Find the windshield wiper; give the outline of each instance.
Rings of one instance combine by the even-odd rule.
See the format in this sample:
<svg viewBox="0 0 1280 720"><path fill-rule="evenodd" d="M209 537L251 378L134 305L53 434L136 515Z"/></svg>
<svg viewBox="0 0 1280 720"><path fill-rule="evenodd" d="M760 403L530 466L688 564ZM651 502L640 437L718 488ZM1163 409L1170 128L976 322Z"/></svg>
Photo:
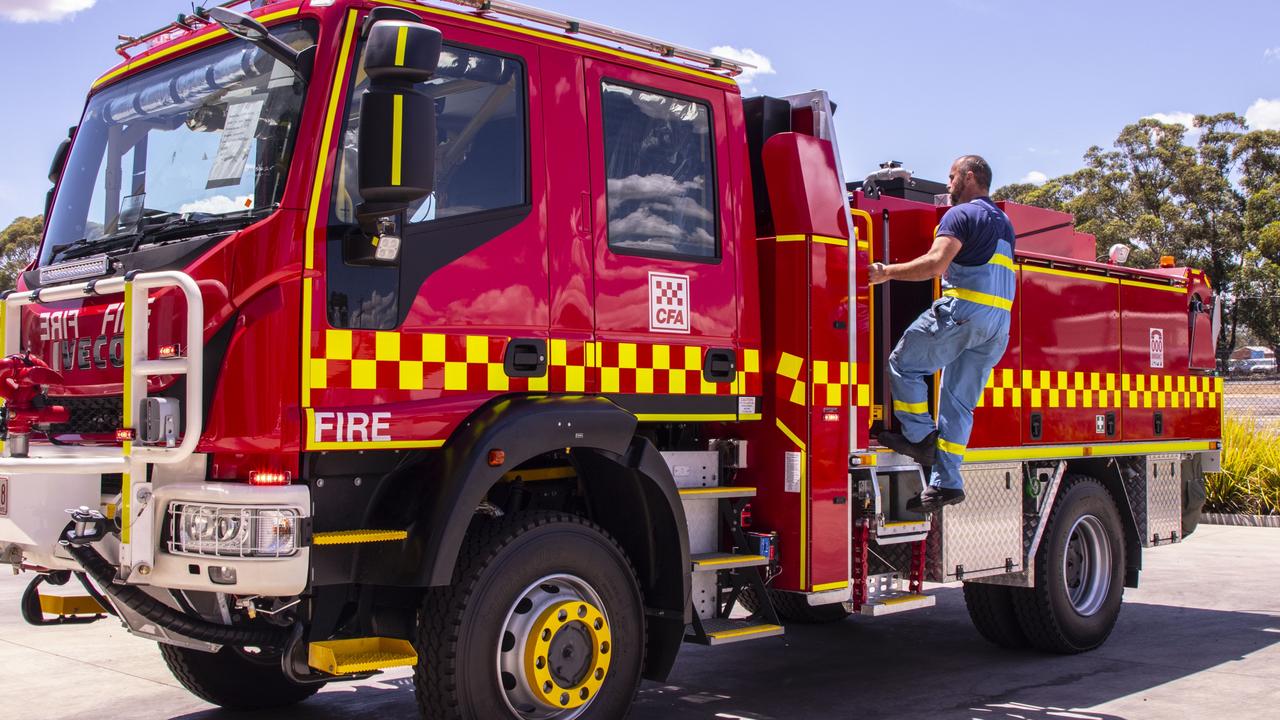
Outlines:
<svg viewBox="0 0 1280 720"><path fill-rule="evenodd" d="M157 222L158 218L145 218L139 230L99 238L79 240L57 249L52 260L68 260L127 248L131 253L144 244L178 238L193 230L202 230L239 229L274 211L277 207L273 205L250 210L228 214L215 215L196 213L175 216L164 214L165 220Z"/></svg>

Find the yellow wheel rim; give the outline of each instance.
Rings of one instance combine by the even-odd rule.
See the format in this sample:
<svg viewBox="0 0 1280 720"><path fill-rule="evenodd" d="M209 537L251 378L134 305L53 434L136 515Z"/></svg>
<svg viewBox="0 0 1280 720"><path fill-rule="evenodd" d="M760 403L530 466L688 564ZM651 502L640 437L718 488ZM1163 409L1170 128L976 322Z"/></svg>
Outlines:
<svg viewBox="0 0 1280 720"><path fill-rule="evenodd" d="M533 690L542 702L551 707L571 709L584 705L598 693L607 675L613 651L610 628L602 612L590 603L580 600L567 600L550 605L534 622L525 645L525 671ZM559 632L575 624L579 625L590 640L593 650L587 671L579 683L571 687L562 686L552 674L550 653L552 642Z"/></svg>

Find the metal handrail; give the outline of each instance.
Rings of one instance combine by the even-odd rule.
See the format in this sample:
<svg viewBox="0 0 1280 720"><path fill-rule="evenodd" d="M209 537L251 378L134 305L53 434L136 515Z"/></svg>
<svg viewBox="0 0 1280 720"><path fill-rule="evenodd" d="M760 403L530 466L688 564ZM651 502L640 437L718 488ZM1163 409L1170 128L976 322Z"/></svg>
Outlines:
<svg viewBox="0 0 1280 720"><path fill-rule="evenodd" d="M188 376L184 396L185 428L181 442L173 447L148 446L125 442L119 452L105 454L101 448L59 447L57 453L41 456L32 448L32 456L24 458L0 457L0 471L78 474L94 471L95 462L104 465L98 472L119 472L118 467L128 467L132 460L155 464L181 463L194 453L203 430L203 396L199 379L203 377L203 334L204 312L202 296L195 280L185 273L176 271L158 271L8 294L0 308L0 321L3 325L3 343L0 347L0 355L21 347L22 308L32 305L121 294L125 297L125 346L122 384L125 427L132 427L142 400L147 397L147 380L150 376L184 374ZM183 293L187 307L183 357L160 360L148 359L149 320L148 299L150 290L176 287Z"/></svg>

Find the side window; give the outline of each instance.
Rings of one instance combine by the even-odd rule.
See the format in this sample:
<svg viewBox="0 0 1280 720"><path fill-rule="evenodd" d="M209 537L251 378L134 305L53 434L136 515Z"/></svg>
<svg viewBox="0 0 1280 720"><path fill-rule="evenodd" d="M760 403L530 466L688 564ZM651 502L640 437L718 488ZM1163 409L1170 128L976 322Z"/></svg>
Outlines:
<svg viewBox="0 0 1280 720"><path fill-rule="evenodd" d="M523 65L514 59L446 44L442 52L436 76L418 88L435 100L437 115L437 160L435 193L409 210L411 224L527 204L527 159L525 83ZM355 223L359 200L357 143L362 92L369 86L363 66L358 70L343 134L343 151L334 194L334 220L343 224Z"/></svg>
<svg viewBox="0 0 1280 720"><path fill-rule="evenodd" d="M605 177L608 209L608 240L611 250L620 253L713 259L719 257L711 112L707 104L606 81L602 84Z"/></svg>

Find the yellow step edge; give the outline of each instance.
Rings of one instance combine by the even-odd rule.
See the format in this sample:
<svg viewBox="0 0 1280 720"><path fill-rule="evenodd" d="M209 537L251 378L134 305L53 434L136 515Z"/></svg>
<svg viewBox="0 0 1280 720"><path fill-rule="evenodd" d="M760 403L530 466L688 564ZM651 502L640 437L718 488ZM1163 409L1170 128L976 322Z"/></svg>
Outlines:
<svg viewBox="0 0 1280 720"><path fill-rule="evenodd" d="M56 615L65 617L73 616L106 614L106 610L93 598L89 596L71 596L39 595L41 609L44 614Z"/></svg>
<svg viewBox="0 0 1280 720"><path fill-rule="evenodd" d="M318 546L326 546L386 542L405 540L409 536L406 530L349 530L332 532L314 533L312 544Z"/></svg>
<svg viewBox="0 0 1280 720"><path fill-rule="evenodd" d="M417 655L411 643L405 640L379 637L322 641L309 643L308 662L310 667L331 675L345 675L368 672L390 668L412 666L417 663Z"/></svg>
<svg viewBox="0 0 1280 720"><path fill-rule="evenodd" d="M928 523L927 519L917 521L900 521L885 523L880 526L882 528L894 528L910 526L922 526Z"/></svg>
<svg viewBox="0 0 1280 720"><path fill-rule="evenodd" d="M782 626L771 624L765 624L749 627L725 630L707 633L707 637L715 639L724 639L764 633L782 630Z"/></svg>
<svg viewBox="0 0 1280 720"><path fill-rule="evenodd" d="M884 600L878 602L878 604L887 606L917 601L927 598L928 596L921 594L910 594Z"/></svg>
<svg viewBox="0 0 1280 720"><path fill-rule="evenodd" d="M718 487L694 488L682 488L678 491L681 496L696 497L716 497L722 495L728 497L742 497L749 492L751 497L757 493L756 488L752 487L724 486Z"/></svg>
<svg viewBox="0 0 1280 720"><path fill-rule="evenodd" d="M701 559L693 559L692 564L696 567L708 567L722 565L745 563L762 563L767 562L767 558L761 555L741 554L729 554L723 556Z"/></svg>

